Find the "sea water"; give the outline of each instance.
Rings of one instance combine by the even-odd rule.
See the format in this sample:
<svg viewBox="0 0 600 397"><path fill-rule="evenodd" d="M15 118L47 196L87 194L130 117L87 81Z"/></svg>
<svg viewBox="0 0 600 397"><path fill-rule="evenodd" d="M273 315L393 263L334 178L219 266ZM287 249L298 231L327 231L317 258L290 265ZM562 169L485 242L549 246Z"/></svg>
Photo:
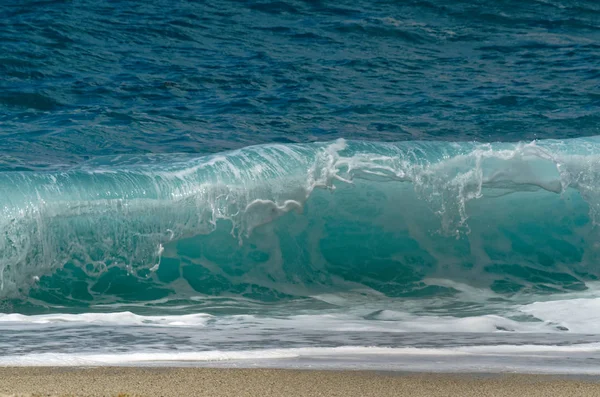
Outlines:
<svg viewBox="0 0 600 397"><path fill-rule="evenodd" d="M0 263L0 365L170 365L373 369L600 374L600 138L595 137L600 119L600 8L594 1L496 1L484 4L457 1L251 2L82 2L11 2L0 5Z"/></svg>

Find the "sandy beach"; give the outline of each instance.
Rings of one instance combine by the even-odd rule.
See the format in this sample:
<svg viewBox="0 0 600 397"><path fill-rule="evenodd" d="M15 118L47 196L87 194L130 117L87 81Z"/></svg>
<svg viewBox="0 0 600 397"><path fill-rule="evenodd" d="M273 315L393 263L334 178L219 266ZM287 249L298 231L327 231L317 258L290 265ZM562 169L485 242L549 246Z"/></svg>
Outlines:
<svg viewBox="0 0 600 397"><path fill-rule="evenodd" d="M376 396L380 397L393 396L495 396L600 396L600 383L594 378L568 378L539 375L418 374L347 371L322 371L254 369L162 368L123 368L113 367L91 368L15 367L0 368L0 396L212 396L217 397L234 396L238 397L249 396L275 397L286 396L310 397L317 396Z"/></svg>

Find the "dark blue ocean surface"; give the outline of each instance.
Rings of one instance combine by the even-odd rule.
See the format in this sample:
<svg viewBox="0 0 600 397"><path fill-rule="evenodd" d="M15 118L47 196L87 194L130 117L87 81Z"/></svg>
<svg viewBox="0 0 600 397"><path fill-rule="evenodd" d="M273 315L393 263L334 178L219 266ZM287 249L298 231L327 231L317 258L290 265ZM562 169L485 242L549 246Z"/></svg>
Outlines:
<svg viewBox="0 0 600 397"><path fill-rule="evenodd" d="M600 4L594 0L394 1L148 1L23 1L5 0L0 3L0 170L28 170L75 164L96 156L139 153L210 153L254 144L323 141L340 137L384 141L418 140L485 141L509 141L587 136L599 133L600 109Z"/></svg>

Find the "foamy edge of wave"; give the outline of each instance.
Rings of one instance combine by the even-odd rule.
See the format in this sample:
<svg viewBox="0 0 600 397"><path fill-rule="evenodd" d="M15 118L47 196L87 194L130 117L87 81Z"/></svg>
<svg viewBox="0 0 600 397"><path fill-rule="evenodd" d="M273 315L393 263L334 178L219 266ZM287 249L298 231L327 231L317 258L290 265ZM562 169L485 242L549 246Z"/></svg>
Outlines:
<svg viewBox="0 0 600 397"><path fill-rule="evenodd" d="M171 327L204 326L213 316L205 313L181 315L149 316L138 315L131 312L119 312L115 313L96 313L64 314L24 315L15 313L9 314L0 314L0 324L6 323L17 324L58 324L65 323L122 325L159 326Z"/></svg>
<svg viewBox="0 0 600 397"><path fill-rule="evenodd" d="M587 343L583 344L565 346L545 345L501 345L469 346L453 348L420 348L404 347L400 348L363 346L318 347L279 349L226 351L172 352L146 352L111 354L92 354L80 353L76 354L60 353L41 353L0 357L0 366L95 366L160 364L171 363L192 363L234 361L252 361L297 359L302 358L317 359L338 358L357 359L377 356L378 358L400 356L450 357L455 356L514 356L527 357L548 356L548 358L574 353L595 353L600 352L600 343Z"/></svg>

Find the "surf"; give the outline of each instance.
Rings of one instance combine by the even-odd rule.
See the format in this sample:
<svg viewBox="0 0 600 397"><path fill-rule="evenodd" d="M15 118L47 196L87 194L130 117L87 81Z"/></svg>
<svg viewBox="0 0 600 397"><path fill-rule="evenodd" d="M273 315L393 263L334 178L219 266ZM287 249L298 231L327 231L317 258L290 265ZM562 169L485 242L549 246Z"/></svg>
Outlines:
<svg viewBox="0 0 600 397"><path fill-rule="evenodd" d="M508 143L412 141L404 142L337 141L303 144L269 144L209 155L114 156L95 159L72 168L41 171L9 171L0 173L0 297L6 302L33 302L76 307L123 302L188 299L192 297L234 297L260 302L290 301L321 295L360 291L392 298L442 298L464 293L457 284L505 297L527 294L562 294L585 290L600 274L598 267L599 156L600 140L595 138Z"/></svg>

